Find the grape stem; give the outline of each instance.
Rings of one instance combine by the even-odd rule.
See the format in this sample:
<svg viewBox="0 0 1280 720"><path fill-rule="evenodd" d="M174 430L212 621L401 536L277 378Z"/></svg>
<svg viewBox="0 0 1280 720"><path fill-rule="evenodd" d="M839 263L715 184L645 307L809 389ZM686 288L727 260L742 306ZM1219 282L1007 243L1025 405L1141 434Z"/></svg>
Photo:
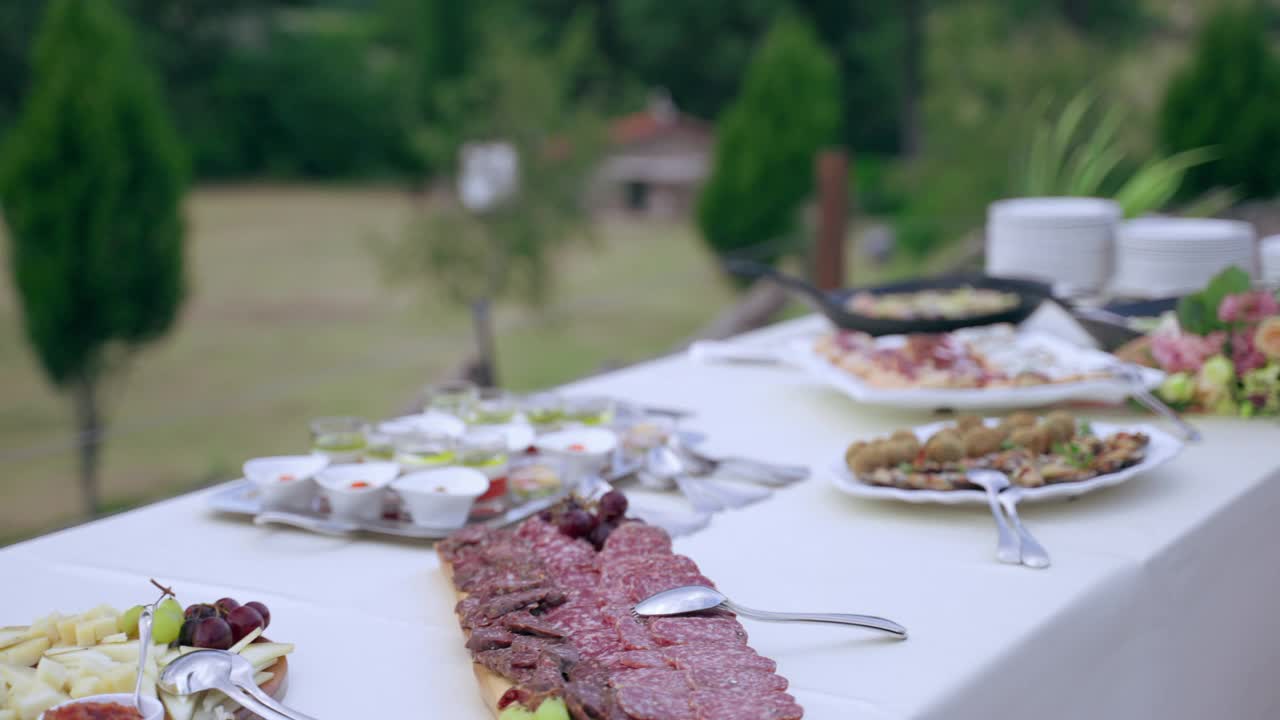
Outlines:
<svg viewBox="0 0 1280 720"><path fill-rule="evenodd" d="M162 600L166 597L176 597L176 595L172 589L161 584L154 579L150 579L150 583L160 590L162 593L160 600ZM158 605L159 600L157 602Z"/></svg>

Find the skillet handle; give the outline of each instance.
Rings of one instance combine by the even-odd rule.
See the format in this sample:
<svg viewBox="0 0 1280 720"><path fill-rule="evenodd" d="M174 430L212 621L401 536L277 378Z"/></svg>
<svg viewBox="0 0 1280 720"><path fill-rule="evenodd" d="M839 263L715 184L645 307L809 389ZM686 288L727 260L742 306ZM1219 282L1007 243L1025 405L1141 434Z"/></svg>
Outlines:
<svg viewBox="0 0 1280 720"><path fill-rule="evenodd" d="M729 258L724 263L727 270L733 274L744 277L766 277L786 288L804 295L818 306L825 314L833 311L842 312L842 308L832 303L826 292L799 278L780 271L770 265L756 261L739 258Z"/></svg>

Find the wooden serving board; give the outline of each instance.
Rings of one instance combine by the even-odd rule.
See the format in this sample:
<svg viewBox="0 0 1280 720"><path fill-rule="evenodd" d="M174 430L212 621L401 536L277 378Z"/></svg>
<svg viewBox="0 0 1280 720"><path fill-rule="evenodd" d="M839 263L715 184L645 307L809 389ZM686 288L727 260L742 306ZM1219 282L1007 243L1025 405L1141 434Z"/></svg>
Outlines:
<svg viewBox="0 0 1280 720"><path fill-rule="evenodd" d="M261 689L274 699L282 702L287 692L288 686L288 657L279 657L273 665L266 667L265 671L273 673L273 677L261 685ZM240 708L235 714L236 720L262 720L259 716L244 708Z"/></svg>
<svg viewBox="0 0 1280 720"><path fill-rule="evenodd" d="M505 693L515 686L510 680L496 673L479 663L473 662L473 671L476 676L482 698L486 706L496 720L500 714L498 703ZM455 602L459 602L466 597L466 593L458 592L454 583L452 565L440 557L441 569L447 581L454 591ZM464 635L469 639L469 631L464 630Z"/></svg>

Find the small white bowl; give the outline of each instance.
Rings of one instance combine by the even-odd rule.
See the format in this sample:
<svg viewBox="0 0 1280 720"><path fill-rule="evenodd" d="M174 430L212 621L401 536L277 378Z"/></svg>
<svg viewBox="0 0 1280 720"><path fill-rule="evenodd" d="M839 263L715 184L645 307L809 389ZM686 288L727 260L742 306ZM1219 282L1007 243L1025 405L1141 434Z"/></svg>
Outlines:
<svg viewBox="0 0 1280 720"><path fill-rule="evenodd" d="M489 489L490 481L482 472L472 468L454 466L410 473L392 481L391 486L399 495L414 524L433 527L451 528L463 526L476 499Z"/></svg>
<svg viewBox="0 0 1280 720"><path fill-rule="evenodd" d="M466 423L451 415L436 411L428 411L420 414L404 416L383 422L378 425L378 431L387 434L397 434L409 432L419 432L445 435L456 438L462 436L466 430Z"/></svg>
<svg viewBox="0 0 1280 720"><path fill-rule="evenodd" d="M538 438L536 445L539 452L546 453L563 460L571 482L575 482L583 476L601 472L607 465L611 455L618 447L618 437L613 431L601 428L577 427L546 434Z"/></svg>
<svg viewBox="0 0 1280 720"><path fill-rule="evenodd" d="M378 520L382 514L386 488L399 473L399 464L392 462L365 462L330 466L320 471L315 478L322 497L327 498L334 517L357 520Z"/></svg>
<svg viewBox="0 0 1280 720"><path fill-rule="evenodd" d="M59 704L49 709L50 711L69 706L91 703L118 704L133 709L133 693L117 693L88 696ZM141 700L141 706L139 710L144 720L163 720L165 716L165 708L158 698L143 696ZM39 716L40 720L44 720L48 711Z"/></svg>
<svg viewBox="0 0 1280 720"><path fill-rule="evenodd" d="M314 475L328 465L329 461L325 455L283 456L256 458L244 463L243 470L244 476L253 483L259 491L262 508L267 509L309 510L316 491Z"/></svg>

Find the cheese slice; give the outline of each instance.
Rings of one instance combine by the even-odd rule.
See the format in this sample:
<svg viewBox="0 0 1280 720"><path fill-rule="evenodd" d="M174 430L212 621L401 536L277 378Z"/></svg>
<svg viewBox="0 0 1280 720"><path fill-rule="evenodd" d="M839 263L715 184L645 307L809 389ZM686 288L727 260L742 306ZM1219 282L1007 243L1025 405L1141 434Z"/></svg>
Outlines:
<svg viewBox="0 0 1280 720"><path fill-rule="evenodd" d="M51 644L48 637L41 636L29 639L0 651L0 663L30 668L35 666L44 652L49 649Z"/></svg>

